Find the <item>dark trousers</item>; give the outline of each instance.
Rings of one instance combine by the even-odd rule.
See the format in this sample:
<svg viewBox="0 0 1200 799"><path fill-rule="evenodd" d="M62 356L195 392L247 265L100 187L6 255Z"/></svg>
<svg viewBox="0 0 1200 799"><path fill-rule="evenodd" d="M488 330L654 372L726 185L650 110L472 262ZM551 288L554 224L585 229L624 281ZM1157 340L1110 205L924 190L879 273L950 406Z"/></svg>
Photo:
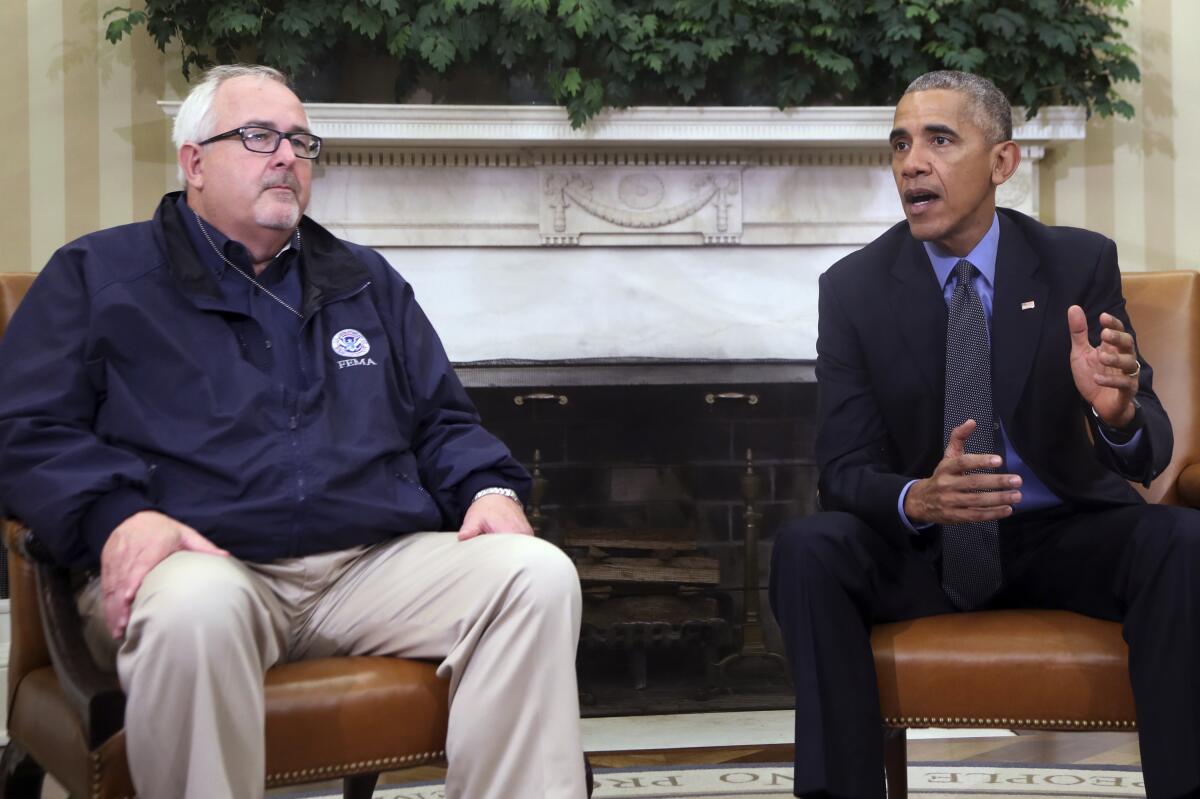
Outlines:
<svg viewBox="0 0 1200 799"><path fill-rule="evenodd" d="M1001 521L1000 530L1004 585L988 607L1065 609L1120 622L1130 650L1130 671L1136 706L1145 785L1150 799L1173 799L1200 790L1200 511L1159 505L1133 505L1100 511L1076 513L1046 512ZM872 624L954 612L940 586L937 528L901 543L888 541L850 513L823 512L786 524L776 536L770 580L771 605L783 635L796 691L795 795L827 794L836 797L876 799L884 796L881 716L869 635Z"/></svg>

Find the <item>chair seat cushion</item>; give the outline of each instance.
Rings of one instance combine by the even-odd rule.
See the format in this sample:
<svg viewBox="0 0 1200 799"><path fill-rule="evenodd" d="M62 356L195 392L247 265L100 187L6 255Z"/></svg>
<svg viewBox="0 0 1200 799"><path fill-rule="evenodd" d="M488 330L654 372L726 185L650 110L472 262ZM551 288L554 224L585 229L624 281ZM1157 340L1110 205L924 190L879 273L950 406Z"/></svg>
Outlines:
<svg viewBox="0 0 1200 799"><path fill-rule="evenodd" d="M311 660L280 665L268 671L266 679L266 722L268 786L312 781L352 773L388 770L443 759L448 719L448 682L437 677L432 663L384 657L343 657Z"/></svg>
<svg viewBox="0 0 1200 799"><path fill-rule="evenodd" d="M879 625L871 632L883 719L891 727L993 727L1032 729L1135 729L1134 703L1128 673L1128 652L1119 624L1064 611L1038 610L1007 610L952 614Z"/></svg>
<svg viewBox="0 0 1200 799"><path fill-rule="evenodd" d="M443 759L448 713L448 683L436 676L434 664L393 658L371 657L347 657L310 660L278 666L268 671L266 678L267 786L315 781L353 774L377 772ZM44 667L28 673L17 690L9 722L9 735L23 744L35 760L74 795L113 799L131 794L123 731L92 752L87 751L82 727L66 699L52 668Z"/></svg>

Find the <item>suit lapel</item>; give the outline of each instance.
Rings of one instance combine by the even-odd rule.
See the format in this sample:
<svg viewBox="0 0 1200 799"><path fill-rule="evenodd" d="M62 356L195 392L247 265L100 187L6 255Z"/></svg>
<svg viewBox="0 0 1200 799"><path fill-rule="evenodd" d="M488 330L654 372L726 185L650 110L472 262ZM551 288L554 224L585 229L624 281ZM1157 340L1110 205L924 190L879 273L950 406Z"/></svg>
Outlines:
<svg viewBox="0 0 1200 799"><path fill-rule="evenodd" d="M893 313L892 328L906 344L918 369L934 392L944 392L945 337L947 322L947 311L943 295L928 257L920 243L907 236L891 269L889 291L891 308Z"/></svg>
<svg viewBox="0 0 1200 799"><path fill-rule="evenodd" d="M1017 227L1001 213L992 315L991 337L993 354L993 391L997 411L1001 418L1011 420L1034 362L1047 312L1048 285L1040 272L1040 259Z"/></svg>

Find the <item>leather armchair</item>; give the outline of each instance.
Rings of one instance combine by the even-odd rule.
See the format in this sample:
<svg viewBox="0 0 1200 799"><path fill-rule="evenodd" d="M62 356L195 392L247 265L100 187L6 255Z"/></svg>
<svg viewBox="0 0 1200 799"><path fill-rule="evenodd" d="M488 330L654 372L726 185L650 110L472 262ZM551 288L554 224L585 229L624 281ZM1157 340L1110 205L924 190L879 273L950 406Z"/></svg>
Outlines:
<svg viewBox="0 0 1200 799"><path fill-rule="evenodd" d="M10 741L0 762L0 798L38 797L45 772L51 774L74 798L109 799L134 796L127 764L123 728L124 697L115 675L98 669L85 645L68 572L53 565L38 547L37 539L18 522L4 522L4 535L9 551L11 642L8 682L8 729ZM448 714L448 688L430 663L382 657L349 657L311 660L276 666L266 674L266 787L342 778L345 798L370 798L380 772L443 760ZM0 274L0 335L34 275Z"/></svg>
<svg viewBox="0 0 1200 799"><path fill-rule="evenodd" d="M875 626L872 639L884 727L888 797L902 799L907 793L905 729L912 727L989 727L1047 730L1136 730L1136 722L1128 669L1128 651L1119 624L1056 610L1000 610L945 615ZM1200 506L1200 420L1198 416L1197 383L1200 379L1200 275L1193 271L1124 274L1124 292L1142 353L1155 369L1154 386L1172 421L1175 439L1173 460L1144 494L1148 501Z"/></svg>

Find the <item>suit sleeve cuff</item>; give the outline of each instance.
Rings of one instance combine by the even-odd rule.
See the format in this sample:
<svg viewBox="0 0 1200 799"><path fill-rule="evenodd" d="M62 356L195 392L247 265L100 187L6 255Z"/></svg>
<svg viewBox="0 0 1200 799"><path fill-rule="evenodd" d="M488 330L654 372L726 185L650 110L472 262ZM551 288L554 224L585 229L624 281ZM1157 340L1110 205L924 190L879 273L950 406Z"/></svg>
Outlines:
<svg viewBox="0 0 1200 799"><path fill-rule="evenodd" d="M107 540L115 528L131 516L140 511L154 509L153 505L142 491L130 486L123 486L103 496L93 503L82 519L80 525L83 536L89 548L98 559Z"/></svg>

